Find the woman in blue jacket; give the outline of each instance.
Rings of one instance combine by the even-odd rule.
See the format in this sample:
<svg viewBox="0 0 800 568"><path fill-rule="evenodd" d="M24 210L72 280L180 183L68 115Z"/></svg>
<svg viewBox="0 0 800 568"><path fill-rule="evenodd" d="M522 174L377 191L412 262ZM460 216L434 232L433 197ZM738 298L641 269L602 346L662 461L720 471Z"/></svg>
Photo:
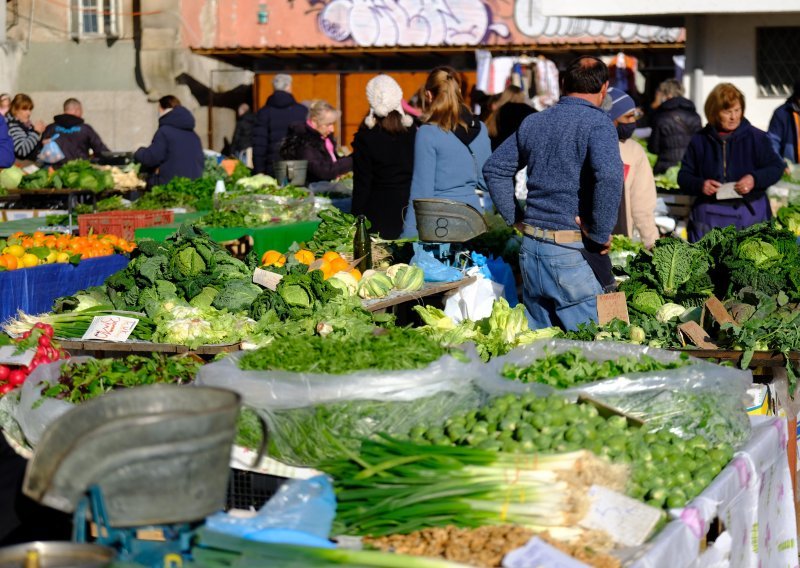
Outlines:
<svg viewBox="0 0 800 568"><path fill-rule="evenodd" d="M417 132L414 150L414 166L409 201L404 220L403 238L417 236L417 229L413 201L422 198L440 198L464 202L482 211L476 189L487 189L482 172L483 165L491 154L490 142L486 128L465 106L461 91L461 80L457 72L449 67L438 67L430 73L425 85L425 95L427 102L427 111L423 118L424 123Z"/></svg>
<svg viewBox="0 0 800 568"><path fill-rule="evenodd" d="M159 126L149 147L141 147L134 153L134 160L146 167L157 171L148 180L148 186L162 185L167 183L174 177L185 177L193 180L202 176L204 165L204 156L201 141L194 131L195 119L189 110L185 108L175 96L168 95L159 99Z"/></svg>
<svg viewBox="0 0 800 568"><path fill-rule="evenodd" d="M709 123L692 138L683 159L678 181L682 190L697 196L689 220L689 240L694 243L712 229L732 225L740 229L769 220L772 216L766 189L779 180L784 169L784 163L773 149L765 132L754 127L744 118L745 102L743 94L731 83L721 83L713 89L706 100L704 110Z"/></svg>

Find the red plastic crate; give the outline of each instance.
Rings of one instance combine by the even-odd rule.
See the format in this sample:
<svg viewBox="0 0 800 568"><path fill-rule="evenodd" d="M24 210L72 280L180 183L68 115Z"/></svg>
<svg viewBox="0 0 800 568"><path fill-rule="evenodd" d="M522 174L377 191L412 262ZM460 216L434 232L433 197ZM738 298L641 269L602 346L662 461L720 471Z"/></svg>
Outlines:
<svg viewBox="0 0 800 568"><path fill-rule="evenodd" d="M114 211L90 214L83 214L78 216L79 236L87 236L90 231L95 234L112 234L130 240L134 239L136 229L168 224L174 222L174 212L167 210L144 210L140 211Z"/></svg>

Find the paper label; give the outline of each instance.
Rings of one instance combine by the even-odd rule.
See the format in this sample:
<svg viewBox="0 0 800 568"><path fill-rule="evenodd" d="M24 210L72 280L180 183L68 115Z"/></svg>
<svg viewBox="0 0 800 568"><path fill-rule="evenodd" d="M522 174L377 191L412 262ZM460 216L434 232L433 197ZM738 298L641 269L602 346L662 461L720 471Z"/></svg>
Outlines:
<svg viewBox="0 0 800 568"><path fill-rule="evenodd" d="M508 553L503 559L502 564L503 568L587 568L587 565L559 550L542 540L538 537L534 537L524 546Z"/></svg>
<svg viewBox="0 0 800 568"><path fill-rule="evenodd" d="M347 272L348 270L348 272L352 270L358 266L358 264L366 257L360 257L362 258L355 259L348 264Z"/></svg>
<svg viewBox="0 0 800 568"><path fill-rule="evenodd" d="M711 339L706 332L700 325L693 321L689 321L678 326L678 328L689 340L693 344L698 347L705 349L718 349L718 347Z"/></svg>
<svg viewBox="0 0 800 568"><path fill-rule="evenodd" d="M106 316L97 316L93 318L92 322L82 338L84 340L97 340L117 342L122 342L126 341L138 323L139 319L127 317L112 315Z"/></svg>
<svg viewBox="0 0 800 568"><path fill-rule="evenodd" d="M739 199L743 197L734 189L736 182L730 182L721 185L718 189L715 195L717 200Z"/></svg>
<svg viewBox="0 0 800 568"><path fill-rule="evenodd" d="M598 295L597 298L598 325L604 325L610 322L614 319L618 319L630 323L625 294L622 292L616 292Z"/></svg>
<svg viewBox="0 0 800 568"><path fill-rule="evenodd" d="M712 296L705 303L705 307L713 317L717 323L722 324L728 323L737 324L733 318L725 308L718 298Z"/></svg>
<svg viewBox="0 0 800 568"><path fill-rule="evenodd" d="M15 354L17 347L13 345L0 347L0 364L10 365L27 366L31 363L36 353L36 349L29 349L19 354Z"/></svg>
<svg viewBox="0 0 800 568"><path fill-rule="evenodd" d="M316 260L309 265L308 272L321 269L323 266L325 261L321 258Z"/></svg>
<svg viewBox="0 0 800 568"><path fill-rule="evenodd" d="M275 291L279 282L282 280L283 276L279 274L258 268L256 268L253 275L253 282L270 290Z"/></svg>
<svg viewBox="0 0 800 568"><path fill-rule="evenodd" d="M629 547L639 546L643 544L657 525L663 514L662 510L652 507L626 496L601 486L593 485L589 490L590 506L586 516L579 522L579 526L593 530L602 530L608 533L614 542Z"/></svg>

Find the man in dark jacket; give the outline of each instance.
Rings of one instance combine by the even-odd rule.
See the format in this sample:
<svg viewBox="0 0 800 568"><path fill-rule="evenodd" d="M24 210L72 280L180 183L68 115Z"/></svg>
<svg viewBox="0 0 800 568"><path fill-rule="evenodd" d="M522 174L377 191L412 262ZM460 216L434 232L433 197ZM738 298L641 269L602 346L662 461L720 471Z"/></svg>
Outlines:
<svg viewBox="0 0 800 568"><path fill-rule="evenodd" d="M252 153L253 139L253 132L256 122L256 115L250 110L250 106L246 103L242 103L237 110L237 120L232 139L230 151L232 155L239 159L248 166L252 168L252 156L246 155Z"/></svg>
<svg viewBox="0 0 800 568"><path fill-rule="evenodd" d="M702 128L702 122L693 103L684 97L682 85L676 79L668 79L660 84L657 91L657 96L661 102L652 117L652 130L648 143L648 150L659 157L653 169L654 174L661 174L671 167L680 163L692 137L696 133Z"/></svg>
<svg viewBox="0 0 800 568"><path fill-rule="evenodd" d="M64 159L52 165L59 166L68 161L78 159L89 159L90 151L95 155L109 151L95 130L89 125L85 123L82 117L82 104L76 98L68 98L63 105L63 114L54 116L54 122L46 127L42 136L43 140L47 141L57 135L56 142L64 155Z"/></svg>
<svg viewBox="0 0 800 568"><path fill-rule="evenodd" d="M795 83L792 94L785 103L775 110L768 128L768 135L773 147L779 156L796 164L800 163L800 80Z"/></svg>
<svg viewBox="0 0 800 568"><path fill-rule="evenodd" d="M194 131L195 121L193 116L180 102L176 97L169 95L159 99L159 126L149 147L141 147L134 153L134 160L149 168L157 171L151 175L148 186L167 184L173 177L199 178L202 174L204 166L204 155L201 141Z"/></svg>
<svg viewBox="0 0 800 568"><path fill-rule="evenodd" d="M265 105L258 111L253 136L253 163L255 173L266 173L270 175L274 175L274 162L280 160L279 152L281 144L287 134L290 124L305 122L308 111L306 107L296 102L291 92L292 80L291 76L284 74L277 74L273 80L274 92L267 100Z"/></svg>

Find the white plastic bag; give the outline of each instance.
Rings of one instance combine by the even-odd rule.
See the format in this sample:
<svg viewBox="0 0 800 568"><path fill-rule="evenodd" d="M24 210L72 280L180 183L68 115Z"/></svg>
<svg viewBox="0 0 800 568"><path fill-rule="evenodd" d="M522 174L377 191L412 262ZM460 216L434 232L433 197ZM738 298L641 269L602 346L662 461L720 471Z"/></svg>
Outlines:
<svg viewBox="0 0 800 568"><path fill-rule="evenodd" d="M491 315L493 305L496 299L503 297L504 291L504 286L485 277L479 273L472 273L472 269L466 274L470 276L475 275L477 278L475 282L460 288L446 295L444 310L445 314L457 324L466 319L477 321Z"/></svg>
<svg viewBox="0 0 800 568"><path fill-rule="evenodd" d="M245 353L235 353L218 362L204 366L198 373L195 384L229 389L241 394L244 404L258 411L268 425L268 450L273 457L291 465L313 467L328 459L342 456L345 450L358 449L361 439L380 433L402 436L424 419L445 418L455 412L475 407L479 397L473 381L484 369L474 349L469 353L470 363L464 363L447 354L423 369L395 371L360 371L344 375L333 375L279 371L244 371L239 368L239 362Z"/></svg>

